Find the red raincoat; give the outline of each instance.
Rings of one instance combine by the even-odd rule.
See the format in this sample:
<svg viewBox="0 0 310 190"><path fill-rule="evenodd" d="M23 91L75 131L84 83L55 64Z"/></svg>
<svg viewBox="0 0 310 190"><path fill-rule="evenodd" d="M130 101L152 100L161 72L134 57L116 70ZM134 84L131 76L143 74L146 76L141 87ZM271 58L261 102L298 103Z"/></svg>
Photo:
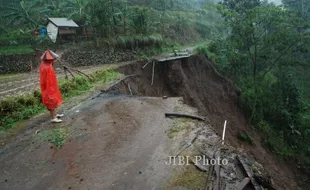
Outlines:
<svg viewBox="0 0 310 190"><path fill-rule="evenodd" d="M63 101L61 95L60 91L58 87L56 75L54 69L52 65L53 61L43 61L40 66L40 84L42 95L42 103L50 110L56 109L62 102Z"/></svg>

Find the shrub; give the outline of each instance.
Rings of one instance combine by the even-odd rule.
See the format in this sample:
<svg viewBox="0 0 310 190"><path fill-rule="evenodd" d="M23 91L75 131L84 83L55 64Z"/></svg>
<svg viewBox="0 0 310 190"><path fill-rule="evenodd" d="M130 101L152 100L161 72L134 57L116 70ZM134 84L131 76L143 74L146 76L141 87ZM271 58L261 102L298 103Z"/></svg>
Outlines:
<svg viewBox="0 0 310 190"><path fill-rule="evenodd" d="M196 52L199 53L203 54L210 60L214 63L217 63L218 62L218 58L217 55L209 51L209 46L207 45L201 45L196 48Z"/></svg>
<svg viewBox="0 0 310 190"><path fill-rule="evenodd" d="M244 142L246 142L250 144L254 144L254 141L252 137L248 134L244 132L238 134L238 139Z"/></svg>

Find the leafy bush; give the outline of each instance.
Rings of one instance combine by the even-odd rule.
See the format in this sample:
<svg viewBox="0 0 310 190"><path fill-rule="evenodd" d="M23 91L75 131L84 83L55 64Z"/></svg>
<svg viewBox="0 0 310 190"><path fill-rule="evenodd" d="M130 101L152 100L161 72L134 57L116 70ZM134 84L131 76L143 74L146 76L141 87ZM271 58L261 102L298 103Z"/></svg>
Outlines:
<svg viewBox="0 0 310 190"><path fill-rule="evenodd" d="M250 144L253 144L254 142L253 138L248 134L244 132L238 134L238 139L242 141L246 142Z"/></svg>
<svg viewBox="0 0 310 190"><path fill-rule="evenodd" d="M15 43L20 45L23 44L34 44L34 38L33 34L31 30L25 30L17 29L19 30L14 30L10 31L4 35L0 36L0 41L1 43L5 43L7 45Z"/></svg>
<svg viewBox="0 0 310 190"><path fill-rule="evenodd" d="M139 62L144 62L142 63L150 61L150 58L148 56L144 55L140 56L139 56L137 60Z"/></svg>
<svg viewBox="0 0 310 190"><path fill-rule="evenodd" d="M210 51L209 50L209 46L207 45L201 45L197 47L195 51L198 53L204 54L205 56L213 62L216 63L218 62L218 58L216 54L215 54Z"/></svg>

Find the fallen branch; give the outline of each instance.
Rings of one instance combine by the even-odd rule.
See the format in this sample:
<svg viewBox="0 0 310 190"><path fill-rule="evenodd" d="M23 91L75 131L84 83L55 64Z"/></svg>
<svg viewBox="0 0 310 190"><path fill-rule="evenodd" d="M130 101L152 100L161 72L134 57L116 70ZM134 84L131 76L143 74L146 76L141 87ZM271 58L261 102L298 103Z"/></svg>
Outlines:
<svg viewBox="0 0 310 190"><path fill-rule="evenodd" d="M85 73L79 70L71 68L68 67L63 65L63 67L66 67L68 69L76 72L82 76L86 76L89 80L94 80L94 76L93 78L92 76Z"/></svg>
<svg viewBox="0 0 310 190"><path fill-rule="evenodd" d="M64 68L65 72L67 70L73 77L74 79L74 74L73 76L72 71L76 72L77 73L82 76L86 76L89 80L93 80L94 78L87 74L77 69L74 69L69 67L64 64L63 63L60 59L56 59L60 62L60 65Z"/></svg>
<svg viewBox="0 0 310 190"><path fill-rule="evenodd" d="M68 69L64 67L64 70L69 72L72 77L75 78L74 74Z"/></svg>
<svg viewBox="0 0 310 190"><path fill-rule="evenodd" d="M205 119L200 117L189 115L185 114L171 113L165 113L165 116L168 117L180 117L194 119L202 121L205 121Z"/></svg>

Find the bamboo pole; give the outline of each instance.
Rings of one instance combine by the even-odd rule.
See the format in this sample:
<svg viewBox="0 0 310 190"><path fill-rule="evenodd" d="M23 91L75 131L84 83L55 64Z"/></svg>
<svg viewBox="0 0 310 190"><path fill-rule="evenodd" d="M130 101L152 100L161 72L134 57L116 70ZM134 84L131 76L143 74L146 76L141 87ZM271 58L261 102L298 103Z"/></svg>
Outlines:
<svg viewBox="0 0 310 190"><path fill-rule="evenodd" d="M227 120L225 120L223 132L222 137L222 145L224 145L224 142L226 129Z"/></svg>

